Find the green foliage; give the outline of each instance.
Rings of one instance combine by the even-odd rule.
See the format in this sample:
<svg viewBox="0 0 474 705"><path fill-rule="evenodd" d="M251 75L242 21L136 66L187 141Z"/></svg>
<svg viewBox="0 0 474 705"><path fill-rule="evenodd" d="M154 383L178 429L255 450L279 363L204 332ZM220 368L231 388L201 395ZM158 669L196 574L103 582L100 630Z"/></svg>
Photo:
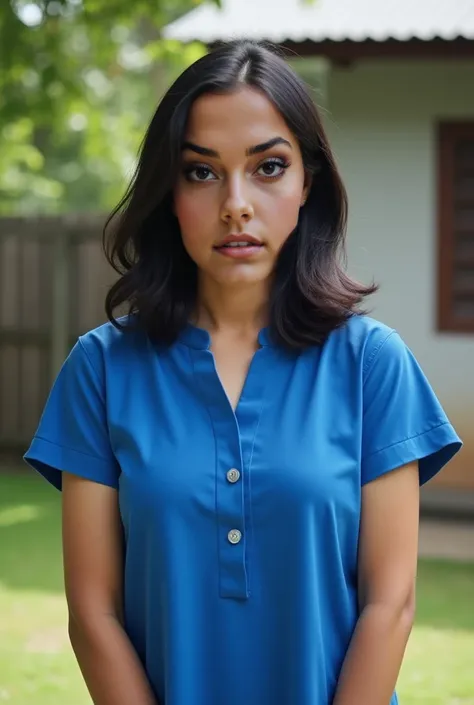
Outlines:
<svg viewBox="0 0 474 705"><path fill-rule="evenodd" d="M108 209L122 192L147 122L165 87L175 75L205 50L201 45L182 46L160 38L160 29L198 4L199 0L15 0L3 0L0 8L0 214Z"/></svg>

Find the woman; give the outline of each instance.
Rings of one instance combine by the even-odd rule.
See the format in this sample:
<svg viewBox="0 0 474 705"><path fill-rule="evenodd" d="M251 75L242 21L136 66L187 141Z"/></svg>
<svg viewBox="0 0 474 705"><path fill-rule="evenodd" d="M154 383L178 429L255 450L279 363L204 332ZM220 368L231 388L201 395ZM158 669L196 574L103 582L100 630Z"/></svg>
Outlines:
<svg viewBox="0 0 474 705"><path fill-rule="evenodd" d="M346 195L317 112L303 84L277 54L255 43L237 41L203 58L182 74L162 100L147 132L135 177L107 230L109 256L123 274L107 296L106 309L111 322L79 338L54 386L26 460L62 491L65 577L71 641L95 705L387 705L398 701L393 693L414 615L420 485L430 479L459 450L460 442L414 358L396 332L360 313L358 306L372 290L351 281L340 266L346 220ZM130 315L115 321L114 312L122 303L130 305Z"/></svg>

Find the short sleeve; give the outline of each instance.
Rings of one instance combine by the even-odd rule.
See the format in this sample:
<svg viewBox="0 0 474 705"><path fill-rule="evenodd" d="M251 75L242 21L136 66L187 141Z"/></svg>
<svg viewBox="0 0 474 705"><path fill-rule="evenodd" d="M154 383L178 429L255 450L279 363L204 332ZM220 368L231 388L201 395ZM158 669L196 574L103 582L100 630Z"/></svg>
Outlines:
<svg viewBox="0 0 474 705"><path fill-rule="evenodd" d="M24 458L26 462L36 470L57 489L62 489L62 470L114 488L118 486L119 469L109 441L103 381L92 364L80 338L66 360L52 388L41 418L38 429Z"/></svg>
<svg viewBox="0 0 474 705"><path fill-rule="evenodd" d="M420 475L420 484L427 482L449 461L460 448L462 444L418 363L412 353L397 333L392 331L382 339L371 354L364 374L361 482L365 484L390 471L414 461L419 461Z"/></svg>

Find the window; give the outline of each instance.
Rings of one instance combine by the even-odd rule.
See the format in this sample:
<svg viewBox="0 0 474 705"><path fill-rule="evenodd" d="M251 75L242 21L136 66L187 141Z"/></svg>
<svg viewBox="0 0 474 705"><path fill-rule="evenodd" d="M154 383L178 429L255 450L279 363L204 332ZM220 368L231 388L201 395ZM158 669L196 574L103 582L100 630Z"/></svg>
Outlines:
<svg viewBox="0 0 474 705"><path fill-rule="evenodd" d="M438 328L443 331L466 332L474 332L474 122L468 123L444 123L440 125L438 135L438 221L439 225L438 272Z"/></svg>

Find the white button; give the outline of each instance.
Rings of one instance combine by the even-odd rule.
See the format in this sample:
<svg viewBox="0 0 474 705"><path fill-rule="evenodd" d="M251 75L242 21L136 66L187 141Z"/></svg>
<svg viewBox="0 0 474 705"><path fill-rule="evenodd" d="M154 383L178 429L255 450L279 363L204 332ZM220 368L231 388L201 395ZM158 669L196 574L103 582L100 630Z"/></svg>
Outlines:
<svg viewBox="0 0 474 705"><path fill-rule="evenodd" d="M239 470L235 469L232 469L227 472L227 478L230 483L236 483L240 478L240 474Z"/></svg>
<svg viewBox="0 0 474 705"><path fill-rule="evenodd" d="M229 531L228 535L228 539L231 544L237 544L241 541L242 535L240 531L236 529Z"/></svg>

